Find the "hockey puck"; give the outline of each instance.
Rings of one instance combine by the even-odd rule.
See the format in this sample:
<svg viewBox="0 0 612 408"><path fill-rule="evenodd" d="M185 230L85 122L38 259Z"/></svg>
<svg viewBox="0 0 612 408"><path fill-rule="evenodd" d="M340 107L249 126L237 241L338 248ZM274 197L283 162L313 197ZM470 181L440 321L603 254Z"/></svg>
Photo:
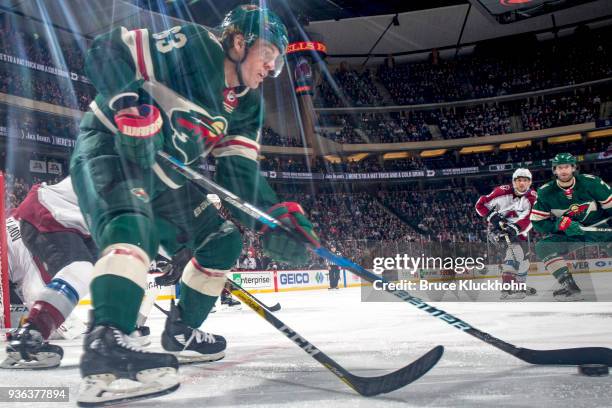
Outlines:
<svg viewBox="0 0 612 408"><path fill-rule="evenodd" d="M609 375L609 366L602 364L584 364L578 366L578 372L583 375L596 377Z"/></svg>

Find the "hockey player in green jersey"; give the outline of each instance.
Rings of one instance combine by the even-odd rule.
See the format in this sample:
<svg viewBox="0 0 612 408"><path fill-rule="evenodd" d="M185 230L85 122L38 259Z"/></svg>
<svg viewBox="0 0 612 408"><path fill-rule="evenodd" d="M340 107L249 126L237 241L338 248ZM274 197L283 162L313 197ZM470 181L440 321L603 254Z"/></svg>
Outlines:
<svg viewBox="0 0 612 408"><path fill-rule="evenodd" d="M546 270L552 274L562 286L552 294L558 301L574 301L583 299L580 289L574 280L563 256L570 252L588 245L609 245L612 240L612 234L608 231L612 213L612 191L608 184L598 177L584 174L576 174L576 158L569 153L561 153L556 155L552 161L552 166L556 179L547 183L538 189L536 202L530 217L535 230L547 236L536 243L536 256L544 263ZM603 231L596 231L599 227Z"/></svg>
<svg viewBox="0 0 612 408"><path fill-rule="evenodd" d="M262 93L258 88L266 77L280 74L288 41L287 30L282 21L272 11L254 6L240 6L229 13L222 22L220 39L200 25L188 24L157 33L120 27L95 39L86 59L86 73L99 93L83 118L71 164L72 180L79 204L100 252L90 287L93 307L92 327L86 336L80 368L84 380L78 403L89 406L146 398L171 392L178 387L176 354L190 360L207 361L223 358L226 339L199 330L223 288L227 273L239 257L242 242L238 227L221 217L206 196L170 168L156 161L156 152L162 150L191 166L198 166L201 157L211 154L216 158L216 181L242 198L264 208L317 246L318 239L300 205L294 202L281 202L260 173L257 162L263 114ZM145 285L148 266L160 243L168 253L175 253L182 247L190 249L195 255L183 270L178 307L172 306L162 334L162 347L171 353L144 353L125 338L134 328ZM264 249L268 255L282 261L304 262L309 257L301 242L264 228L236 210L232 217L248 227L261 229ZM109 384L120 377L141 382L140 386L118 391Z"/></svg>

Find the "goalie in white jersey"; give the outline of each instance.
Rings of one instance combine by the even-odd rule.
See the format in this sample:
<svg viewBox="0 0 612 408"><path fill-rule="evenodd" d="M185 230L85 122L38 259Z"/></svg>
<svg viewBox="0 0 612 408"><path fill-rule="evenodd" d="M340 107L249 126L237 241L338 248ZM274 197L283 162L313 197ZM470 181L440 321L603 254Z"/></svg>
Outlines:
<svg viewBox="0 0 612 408"><path fill-rule="evenodd" d="M502 185L494 188L492 192L479 198L476 204L476 211L482 217L486 217L490 227L489 238L495 242L505 241L507 246L502 265L502 283L526 283L529 266L529 261L525 259L525 244L529 232L532 227L530 220L531 211L537 197L535 191L531 189L532 177L531 172L525 168L519 168L513 173L511 185ZM502 290L501 299L521 299L528 295L536 294L535 288L528 288L524 290Z"/></svg>

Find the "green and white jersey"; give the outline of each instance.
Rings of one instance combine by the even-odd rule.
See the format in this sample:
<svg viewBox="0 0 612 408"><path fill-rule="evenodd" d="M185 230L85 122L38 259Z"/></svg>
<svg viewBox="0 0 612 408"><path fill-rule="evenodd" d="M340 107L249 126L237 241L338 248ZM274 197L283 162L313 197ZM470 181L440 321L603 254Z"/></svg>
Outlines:
<svg viewBox="0 0 612 408"><path fill-rule="evenodd" d="M530 218L536 231L544 233L555 232L555 219L565 216L569 217L585 226L591 226L601 224L612 215L612 190L608 184L598 177L584 174L576 174L574 187L567 189L562 189L554 179L537 189L537 199L532 210Z"/></svg>
<svg viewBox="0 0 612 408"><path fill-rule="evenodd" d="M86 73L99 93L90 107L97 120L92 119L80 125L117 134L112 106L120 98L127 95L138 96L138 104L152 104L158 107L163 117L164 151L186 163L195 166L199 158L212 153L217 159L217 179L243 198L264 206L274 205L278 200L257 169L257 160L260 148L260 132L263 121L263 96L260 90L228 88L225 78L224 66L225 52L214 34L197 24L187 24L157 33L151 33L146 29L129 30L124 27L119 27L95 39L86 59ZM153 171L169 188L178 188L185 183L182 177L160 163L152 166ZM226 168L233 168L230 175L218 175ZM223 163L226 158L232 163Z"/></svg>

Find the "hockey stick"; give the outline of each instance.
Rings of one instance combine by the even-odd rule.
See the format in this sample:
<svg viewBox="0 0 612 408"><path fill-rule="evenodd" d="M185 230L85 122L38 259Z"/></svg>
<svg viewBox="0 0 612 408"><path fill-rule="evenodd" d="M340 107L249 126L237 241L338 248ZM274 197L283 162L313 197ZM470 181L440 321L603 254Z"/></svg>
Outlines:
<svg viewBox="0 0 612 408"><path fill-rule="evenodd" d="M465 332L526 362L533 364L573 365L590 364L606 364L612 367L612 349L601 347L587 347L551 350L536 350L518 347L495 337L474 327L460 319L442 310L429 305L421 299L408 293L407 291L389 288L388 281L347 259L332 253L322 246L316 247L308 242L301 236L288 227L259 209L241 199L234 194L201 175L166 153L161 151L156 154L192 182L209 192L217 194L223 200L272 229L278 229L283 231L293 238L304 243L307 248L319 256L332 262L343 268L348 269L361 278L370 282L381 281L381 286L385 291L418 308L456 328Z"/></svg>
<svg viewBox="0 0 612 408"><path fill-rule="evenodd" d="M606 233L612 232L612 228L606 227L596 227L588 226L584 226L580 228L586 232L608 232Z"/></svg>
<svg viewBox="0 0 612 408"><path fill-rule="evenodd" d="M228 279L233 292L239 299L307 353L359 394L365 396L373 396L394 391L415 381L428 372L440 359L444 350L443 346L437 346L407 366L386 375L375 377L363 377L352 374L296 332L291 329L271 313L265 305L238 284ZM167 316L170 313L155 303L156 308Z"/></svg>
<svg viewBox="0 0 612 408"><path fill-rule="evenodd" d="M229 280L232 291L239 299L307 353L359 394L365 396L372 396L393 391L411 383L427 373L440 359L444 350L443 346L437 346L410 364L400 369L386 375L374 377L363 377L352 374L280 320L263 304L254 296L233 281Z"/></svg>

